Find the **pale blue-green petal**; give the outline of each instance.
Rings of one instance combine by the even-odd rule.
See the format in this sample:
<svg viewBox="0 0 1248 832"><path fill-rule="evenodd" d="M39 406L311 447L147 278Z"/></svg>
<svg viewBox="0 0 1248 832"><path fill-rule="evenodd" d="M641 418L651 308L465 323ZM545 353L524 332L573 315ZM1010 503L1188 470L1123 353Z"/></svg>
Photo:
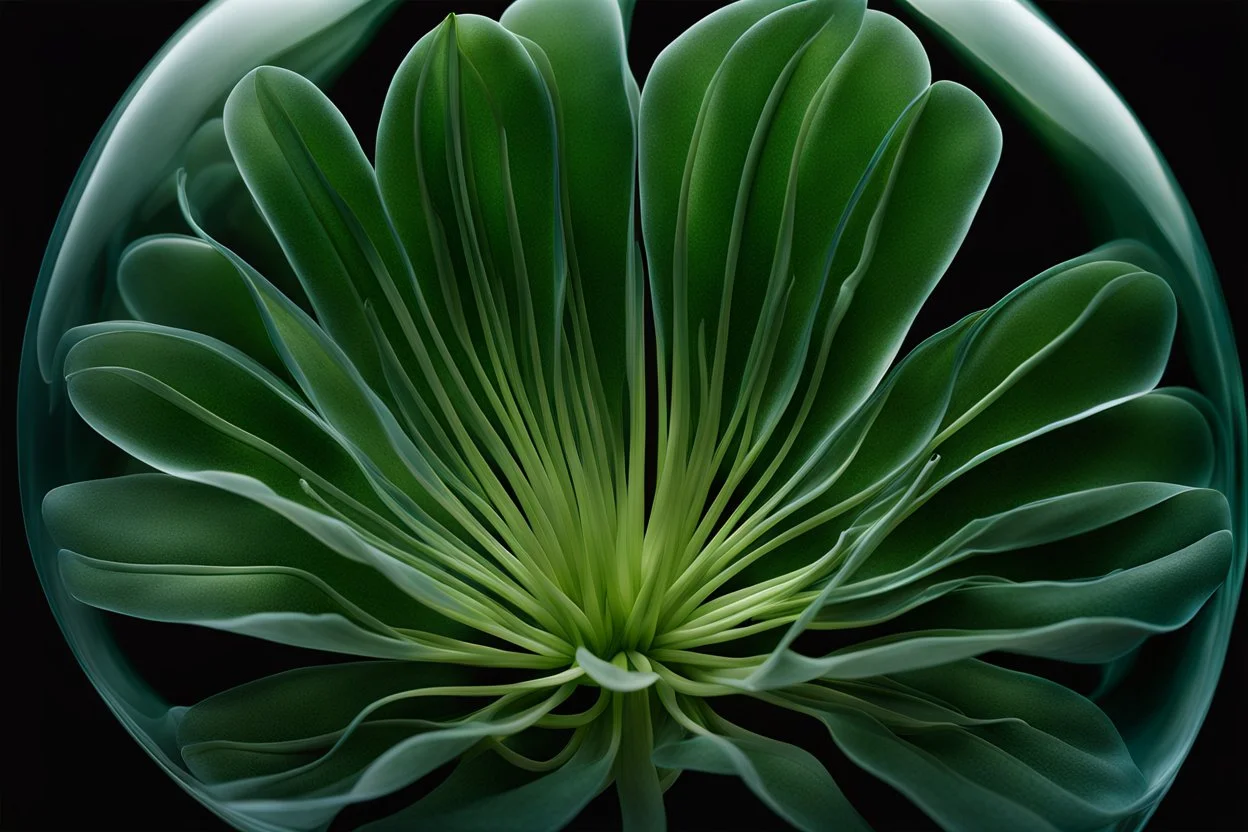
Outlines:
<svg viewBox="0 0 1248 832"><path fill-rule="evenodd" d="M554 832L565 827L609 782L620 741L618 721L598 720L587 729L587 736L570 759L552 772L516 784L497 774L499 766L496 760L483 756L461 763L446 781L427 796L394 816L364 827L372 832L420 828L463 832Z"/></svg>
<svg viewBox="0 0 1248 832"><path fill-rule="evenodd" d="M692 770L740 777L753 793L789 824L805 832L820 830L867 830L871 829L845 797L822 763L810 753L796 746L738 729L735 735L707 734L656 747L653 758L656 764L667 768Z"/></svg>
<svg viewBox="0 0 1248 832"><path fill-rule="evenodd" d="M658 675L649 671L629 670L618 666L612 662L601 659L584 647L578 647L576 654L576 662L588 675L605 688L620 693L627 693L643 690L658 681Z"/></svg>
<svg viewBox="0 0 1248 832"><path fill-rule="evenodd" d="M853 684L801 685L769 698L824 721L838 745L850 758L909 797L944 828L962 830L994 827L1043 830L1104 828L1136 808L1146 793L1146 783L1112 722L1088 699L1047 680L972 660Z"/></svg>

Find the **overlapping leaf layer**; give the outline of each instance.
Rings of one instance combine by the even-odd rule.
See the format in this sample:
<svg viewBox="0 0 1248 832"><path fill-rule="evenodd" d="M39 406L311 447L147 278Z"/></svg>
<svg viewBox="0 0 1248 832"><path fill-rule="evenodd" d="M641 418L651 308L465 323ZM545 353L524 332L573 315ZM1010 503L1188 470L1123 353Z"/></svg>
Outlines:
<svg viewBox="0 0 1248 832"><path fill-rule="evenodd" d="M82 326L66 335L58 359L76 412L147 472L57 488L44 503L69 589L83 602L129 616L199 625L362 659L282 673L213 696L180 713L179 753L208 801L260 829L324 829L342 808L391 794L436 773L449 775L375 828L555 830L614 783L626 828L663 828L663 793L685 769L736 776L784 820L804 830L866 827L816 755L727 720L718 704L730 698L810 716L850 760L894 786L947 829L1105 829L1155 800L1116 728L1091 699L1052 681L984 661L1001 652L1111 667L1151 635L1183 627L1225 578L1232 553L1226 498L1209 487L1214 449L1203 400L1189 390L1159 389L1177 319L1167 283L1131 264L1146 253L1123 243L1059 265L900 355L917 314L959 249L1000 154L1001 132L984 104L964 86L932 81L923 48L900 22L852 0L742 0L707 17L666 49L640 92L627 67L623 20L614 0L518 0L499 21L454 16L418 42L396 73L381 117L374 165L328 98L298 74L265 66L247 75L187 149L178 195L190 234L142 238L122 256L117 283L133 319Z"/></svg>

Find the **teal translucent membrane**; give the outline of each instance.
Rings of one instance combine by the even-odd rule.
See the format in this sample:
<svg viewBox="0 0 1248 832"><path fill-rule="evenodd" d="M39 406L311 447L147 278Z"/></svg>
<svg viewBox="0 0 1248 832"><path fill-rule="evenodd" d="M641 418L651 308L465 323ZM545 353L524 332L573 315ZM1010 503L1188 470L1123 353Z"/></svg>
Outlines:
<svg viewBox="0 0 1248 832"><path fill-rule="evenodd" d="M43 496L56 485L116 472L115 454L71 411L60 379L49 381L60 336L75 324L123 316L113 278L119 251L175 205L172 174L185 160L188 143L204 120L219 113L226 94L247 71L259 64L283 65L322 82L363 44L390 5L346 2L309 7L238 0L211 6L186 26L135 84L99 136L67 200L40 275L26 337L20 383L19 450L27 526L39 574L71 646L111 708L168 772L199 799L206 799L183 765L171 731L178 713L146 685L111 640L98 612L69 598L57 573L56 553L39 513ZM1187 205L1160 157L1125 106L1089 64L1029 7L1016 3L987 4L973 0L932 0L909 5L1002 90L1019 115L1050 147L1055 161L1086 187L1096 215L1111 218L1103 239L1136 238L1148 244L1161 261L1136 264L1165 277L1178 299L1187 354L1201 389L1213 406L1218 455L1213 485L1230 498L1236 547L1230 579L1192 624L1179 632L1150 640L1139 655L1119 662L1114 677L1123 696L1108 695L1101 702L1116 721L1154 794L1164 792L1191 744L1212 695L1225 652L1244 569L1244 404L1242 382L1226 312L1209 259ZM235 824L266 829L256 818L231 817L218 803L208 804ZM1122 824L1125 829L1145 822L1146 810ZM592 671L609 677L607 666Z"/></svg>

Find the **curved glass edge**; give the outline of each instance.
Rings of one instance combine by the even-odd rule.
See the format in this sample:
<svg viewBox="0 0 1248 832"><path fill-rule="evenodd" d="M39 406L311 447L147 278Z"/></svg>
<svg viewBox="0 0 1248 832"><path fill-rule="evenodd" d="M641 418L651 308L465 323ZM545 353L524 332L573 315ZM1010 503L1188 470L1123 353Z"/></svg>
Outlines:
<svg viewBox="0 0 1248 832"><path fill-rule="evenodd" d="M259 832L278 832L281 828L238 814L214 799L180 764L174 737L184 707L173 707L141 680L112 639L104 614L73 599L59 579L56 548L41 519L43 495L61 484L91 477L99 448L50 379L54 352L63 332L96 314L109 279L120 236L160 181L172 172L188 139L208 117L218 111L235 83L256 65L271 64L290 68L323 85L336 76L371 38L398 0L214 0L189 19L152 59L121 98L90 147L57 217L33 292L23 340L18 382L17 432L19 488L26 531L38 578L73 654L116 717L175 782L230 825Z"/></svg>
<svg viewBox="0 0 1248 832"><path fill-rule="evenodd" d="M1121 830L1142 829L1171 784L1203 723L1225 659L1248 556L1248 502L1244 498L1248 430L1246 426L1244 383L1226 304L1208 251L1191 210L1167 163L1127 105L1092 63L1028 0L901 0L921 21L992 85L1016 114L1033 130L1062 169L1079 185L1090 215L1098 217L1103 239L1132 238L1145 244L1160 256L1160 273L1176 293L1182 318L1180 330L1197 381L1213 407L1215 440L1220 451L1214 483L1230 500L1236 549L1228 579L1192 624L1171 636L1150 640L1135 657L1115 669L1119 692L1130 688L1130 696L1107 694L1101 703L1119 726L1135 758L1151 784L1147 805L1115 827ZM1157 661L1172 672L1156 674Z"/></svg>
<svg viewBox="0 0 1248 832"><path fill-rule="evenodd" d="M191 18L158 53L118 103L90 149L60 213L39 276L48 283L38 326L37 346L40 371L50 381L50 365L61 334L77 323L88 310L78 281L83 272L91 270L113 234L172 169L185 142L210 113L216 112L236 82L253 67L267 63L291 69L321 83L347 63L398 0L325 0L313 4L291 0L215 0Z"/></svg>

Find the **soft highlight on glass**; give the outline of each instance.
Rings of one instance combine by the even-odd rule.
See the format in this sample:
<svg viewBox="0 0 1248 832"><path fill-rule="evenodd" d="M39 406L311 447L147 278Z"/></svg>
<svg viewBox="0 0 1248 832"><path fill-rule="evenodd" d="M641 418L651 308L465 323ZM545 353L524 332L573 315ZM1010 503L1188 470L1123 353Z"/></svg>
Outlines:
<svg viewBox="0 0 1248 832"><path fill-rule="evenodd" d="M784 821L799 829L870 828L816 755L766 733L775 708L805 716L850 761L893 786L945 829L1137 829L1146 822L1195 738L1221 667L1244 571L1244 394L1224 304L1196 225L1165 165L1112 89L1025 3L911 0L906 23L851 0L743 0L712 13L666 48L639 89L626 60L630 3L611 0L516 0L500 20L453 15L418 41L394 75L370 155L322 90L393 8L358 0L317 5L225 1L208 6L155 58L102 131L65 205L35 295L20 379L23 495L36 566L68 640L108 704L155 759L200 801L241 829L325 829L343 809L409 789L411 800L368 819L367 828L558 829L610 789L626 829L663 829L665 793L685 770L735 776ZM1045 271L943 331L907 339L919 311L954 261L1002 151L1002 133L985 103L966 86L934 79L910 24L929 26L974 65L1099 203L1105 246ZM191 703L165 703L100 624L101 612L226 631L345 657L259 679ZM1099 666L1101 683L1090 695L995 661L1005 653ZM1199 390L1164 385L1175 337Z"/></svg>

